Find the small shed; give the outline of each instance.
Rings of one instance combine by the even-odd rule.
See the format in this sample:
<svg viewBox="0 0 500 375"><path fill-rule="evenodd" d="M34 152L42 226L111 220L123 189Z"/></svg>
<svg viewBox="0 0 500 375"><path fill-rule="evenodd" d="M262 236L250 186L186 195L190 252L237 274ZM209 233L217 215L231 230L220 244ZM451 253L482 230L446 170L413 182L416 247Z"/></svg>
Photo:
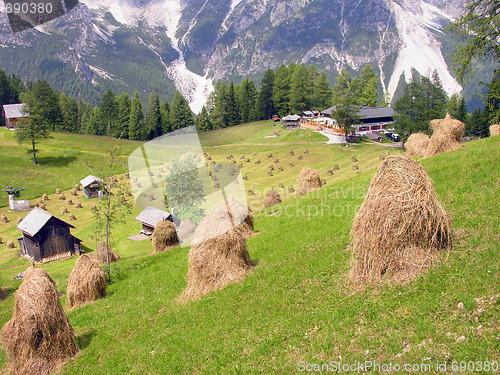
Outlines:
<svg viewBox="0 0 500 375"><path fill-rule="evenodd" d="M23 233L23 237L18 238L22 256L35 261L44 263L56 260L67 258L80 253L82 241L71 234L70 229L75 227L55 216L39 208L35 208L18 224L17 228Z"/></svg>
<svg viewBox="0 0 500 375"><path fill-rule="evenodd" d="M300 126L300 124L301 116L297 115L289 115L283 118L282 119L282 124L286 127Z"/></svg>
<svg viewBox="0 0 500 375"><path fill-rule="evenodd" d="M86 197L90 199L91 198L95 198L99 196L99 193L101 189L102 184L103 180L93 175L89 175L82 180L80 182L83 187L83 191Z"/></svg>
<svg viewBox="0 0 500 375"><path fill-rule="evenodd" d="M150 235L152 234L158 222L166 220L173 221L173 217L170 213L154 207L148 206L137 216L134 220L142 224L141 234Z"/></svg>
<svg viewBox="0 0 500 375"><path fill-rule="evenodd" d="M372 133L367 133L363 136L373 141L380 142L381 142L383 138L380 134Z"/></svg>
<svg viewBox="0 0 500 375"><path fill-rule="evenodd" d="M18 104L9 104L3 105L3 110L5 118L5 124L8 129L15 129L19 120L20 119L28 116L29 114L23 111L24 103Z"/></svg>
<svg viewBox="0 0 500 375"><path fill-rule="evenodd" d="M303 111L302 114L302 118L307 119L313 119L317 116L316 115L315 111Z"/></svg>

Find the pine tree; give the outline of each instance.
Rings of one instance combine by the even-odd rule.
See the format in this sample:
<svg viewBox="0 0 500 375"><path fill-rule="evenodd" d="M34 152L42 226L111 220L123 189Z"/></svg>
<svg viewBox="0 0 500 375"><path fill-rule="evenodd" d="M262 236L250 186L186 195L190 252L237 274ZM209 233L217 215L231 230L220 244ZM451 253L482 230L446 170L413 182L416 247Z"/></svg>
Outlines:
<svg viewBox="0 0 500 375"><path fill-rule="evenodd" d="M223 128L227 126L227 107L226 98L227 84L223 81L218 81L215 87L213 98L213 107L210 113L211 118L214 128Z"/></svg>
<svg viewBox="0 0 500 375"><path fill-rule="evenodd" d="M250 78L242 81L239 91L239 97L241 120L242 123L246 123L251 122L255 120L255 113L254 111L256 99L256 90L254 82Z"/></svg>
<svg viewBox="0 0 500 375"><path fill-rule="evenodd" d="M91 105L81 100L78 101L77 110L77 127L76 131L80 133L85 134L88 120L92 111L92 109Z"/></svg>
<svg viewBox="0 0 500 375"><path fill-rule="evenodd" d="M309 88L308 71L305 64L300 64L297 68L292 76L291 81L290 106L291 111L295 113L300 113L308 109L310 105Z"/></svg>
<svg viewBox="0 0 500 375"><path fill-rule="evenodd" d="M99 107L101 114L102 119L106 122L107 128L107 132L111 138L113 135L113 128L115 123L118 116L118 107L115 95L109 87L106 92L103 96Z"/></svg>
<svg viewBox="0 0 500 375"><path fill-rule="evenodd" d="M458 110L459 96L458 94L453 94L449 99L447 105L447 113L448 113L454 118L456 118Z"/></svg>
<svg viewBox="0 0 500 375"><path fill-rule="evenodd" d="M61 109L59 103L59 96L56 91L53 90L45 80L39 80L34 83L31 88L32 99L31 108L37 108L38 113L47 127L52 130L55 130L59 128L62 122L62 118Z"/></svg>
<svg viewBox="0 0 500 375"><path fill-rule="evenodd" d="M491 82L487 85L488 91L485 97L485 104L484 113L486 117L489 124L498 124L500 121L500 70L497 70Z"/></svg>
<svg viewBox="0 0 500 375"><path fill-rule="evenodd" d="M117 98L118 110L118 114L117 127L116 127L118 138L128 139L129 135L129 127L130 117L132 102L129 96L126 92L122 92L122 94Z"/></svg>
<svg viewBox="0 0 500 375"><path fill-rule="evenodd" d="M226 95L227 126L232 126L236 125L240 123L239 108L238 103L236 99L235 91L233 82L231 81L227 90Z"/></svg>
<svg viewBox="0 0 500 375"><path fill-rule="evenodd" d="M66 94L62 93L60 95L59 104L61 109L62 119L61 125L61 129L70 132L77 132L79 128L78 125L78 105L76 99L69 97Z"/></svg>
<svg viewBox="0 0 500 375"><path fill-rule="evenodd" d="M312 109L316 107L317 105L315 101L316 98L314 94L315 94L315 89L318 82L320 72L314 64L308 67L306 90L306 94L308 97L309 101L307 107L308 109Z"/></svg>
<svg viewBox="0 0 500 375"><path fill-rule="evenodd" d="M318 78L317 83L314 89L314 101L316 109L322 110L330 106L332 98L333 91L328 80L327 75L325 71L321 71Z"/></svg>
<svg viewBox="0 0 500 375"><path fill-rule="evenodd" d="M196 120L196 121L195 125L198 131L207 131L212 130L213 125L212 125L209 114L207 108L203 106Z"/></svg>
<svg viewBox="0 0 500 375"><path fill-rule="evenodd" d="M150 95L147 113L145 123L147 131L147 139L153 139L158 137L163 134L160 100L157 94L153 90Z"/></svg>
<svg viewBox="0 0 500 375"><path fill-rule="evenodd" d="M166 99L161 109L162 127L164 135L165 134L169 133L171 131L170 116L170 106L167 100Z"/></svg>
<svg viewBox="0 0 500 375"><path fill-rule="evenodd" d="M271 69L267 69L261 81L261 87L259 92L256 106L257 110L257 118L263 120L267 120L271 118L275 110L272 98L274 82L274 71Z"/></svg>
<svg viewBox="0 0 500 375"><path fill-rule="evenodd" d="M133 101L132 99L131 107L129 123L129 139L134 140L142 140L145 138L144 119L143 107L141 102L139 93L135 90Z"/></svg>
<svg viewBox="0 0 500 375"><path fill-rule="evenodd" d="M281 117L286 116L289 112L289 106L291 83L291 79L288 68L284 65L277 68L274 79L272 98L273 104L276 110L277 114Z"/></svg>
<svg viewBox="0 0 500 375"><path fill-rule="evenodd" d="M172 103L170 113L170 122L172 126L172 131L191 126L194 126L194 121L192 112L186 99L182 95L179 91L176 91Z"/></svg>
<svg viewBox="0 0 500 375"><path fill-rule="evenodd" d="M103 129L100 113L99 109L100 108L96 107L91 110L86 125L86 134L97 135L103 135L105 129Z"/></svg>
<svg viewBox="0 0 500 375"><path fill-rule="evenodd" d="M379 80L377 76L374 72L373 68L369 63L362 68L359 78L361 89L360 97L357 103L361 105L366 105L370 107L377 107L378 97L377 91L378 89L378 82Z"/></svg>

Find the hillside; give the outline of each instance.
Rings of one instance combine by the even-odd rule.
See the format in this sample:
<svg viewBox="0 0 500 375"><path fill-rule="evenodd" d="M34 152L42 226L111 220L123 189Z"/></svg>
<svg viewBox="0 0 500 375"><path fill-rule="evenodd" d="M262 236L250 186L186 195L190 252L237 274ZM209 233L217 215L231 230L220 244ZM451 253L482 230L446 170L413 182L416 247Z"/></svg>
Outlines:
<svg viewBox="0 0 500 375"><path fill-rule="evenodd" d="M123 259L112 267L113 283L106 298L67 314L83 351L64 367L64 374L225 373L296 373L301 362L325 364L336 360L348 365L355 362L444 364L451 368L453 361L500 361L498 346L500 307L498 280L500 276L499 250L500 204L496 198L500 183L499 166L500 154L499 137L466 143L461 150L420 161L433 180L444 207L453 214L454 247L435 268L407 285L381 285L356 292L350 289L346 276L350 263L349 232L352 220L378 164L382 146L367 144L345 148L324 145L319 136L309 141L307 131L265 138L274 129L270 123L259 123L205 134L201 136L204 150L218 160L231 151L235 156L256 151L263 160L270 150L284 161L290 150L308 149L305 160L297 162L319 168L322 178L334 162L340 165L339 175L327 176L327 185L318 192L299 198L289 196L286 202L262 212L254 211L257 235L248 240L250 257L258 264L242 283L229 286L194 302L179 304L176 299L185 287L188 249L178 247L165 253L144 257L153 251L148 242L133 243L124 239L139 230L138 224L130 225L133 211L126 224L116 226L115 240ZM12 315L13 293L20 283L9 279L27 266L25 260L14 257L17 250L8 250L0 244L1 285L10 294L0 305L0 324L4 324ZM64 293L74 259L44 265L58 283L58 290ZM91 248L92 221L85 201L75 233ZM266 162L261 170L253 164L242 167L253 181L267 187L278 182L265 176ZM0 224L0 236L6 240L17 235L14 223ZM283 180L291 184L301 169L285 169ZM353 153L359 158L360 174L350 168ZM464 309L457 309L458 302L464 303Z"/></svg>

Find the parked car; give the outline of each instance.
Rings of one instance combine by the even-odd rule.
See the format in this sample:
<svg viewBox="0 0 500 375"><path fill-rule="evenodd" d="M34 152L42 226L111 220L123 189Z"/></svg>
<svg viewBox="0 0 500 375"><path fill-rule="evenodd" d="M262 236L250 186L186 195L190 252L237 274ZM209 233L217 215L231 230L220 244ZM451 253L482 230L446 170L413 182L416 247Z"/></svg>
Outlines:
<svg viewBox="0 0 500 375"><path fill-rule="evenodd" d="M390 132L386 132L388 133L385 133L385 137L390 140L397 142L401 141L400 140L400 138L399 134Z"/></svg>
<svg viewBox="0 0 500 375"><path fill-rule="evenodd" d="M275 122L281 121L280 120L279 116L275 115L272 117L272 120Z"/></svg>

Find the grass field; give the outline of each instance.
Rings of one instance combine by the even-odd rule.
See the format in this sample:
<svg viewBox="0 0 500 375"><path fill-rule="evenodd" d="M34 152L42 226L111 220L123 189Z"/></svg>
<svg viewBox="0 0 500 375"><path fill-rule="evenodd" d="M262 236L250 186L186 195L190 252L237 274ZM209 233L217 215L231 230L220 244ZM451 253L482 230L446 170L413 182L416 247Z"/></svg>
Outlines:
<svg viewBox="0 0 500 375"><path fill-rule="evenodd" d="M254 212L257 235L248 240L249 254L258 265L244 281L185 304L175 302L185 287L188 248L177 247L165 253L149 256L153 250L149 241L133 242L125 238L140 231L140 224L130 221L140 211L135 207L124 223L115 226L114 239L122 260L112 266L113 281L106 298L67 314L80 342L81 353L64 367L63 374L83 374L208 373L212 374L297 373L305 363L330 364L333 360L346 364L369 361L381 364L420 364L420 373L436 373L435 364L446 364L449 371L456 361L500 361L500 263L499 250L500 204L497 198L500 188L500 137L468 142L461 150L420 161L433 180L444 207L453 214L454 246L430 272L405 285L382 284L356 292L350 288L346 275L350 265L349 232L353 217L362 200L383 152L397 153L401 151L366 143L346 148L325 144L322 136L304 130L287 134L283 129L277 138L262 138L276 130L271 123L256 123L203 134L200 138L205 151L220 163L231 152L239 163L240 154L252 159L241 168L249 178L246 187L254 185L260 193L283 182L285 186L294 185L301 167L316 167L328 185L299 199L288 194L282 204L261 211L260 195L250 199ZM15 291L21 282L10 279L26 268L26 260L17 258L18 249L9 250L0 244L0 284L10 294L0 305L0 325L11 318ZM88 200L82 199L82 210L70 209L77 217L75 233L91 250L93 225ZM63 293L75 258L43 265L58 283L58 290ZM51 151L67 148L78 154L74 164L85 153L77 146L84 143L70 135L60 135L67 146L59 145L59 134L52 141ZM4 240L19 237L15 222L18 215L1 208L12 222L0 225L0 235ZM56 176L50 187L73 186L77 177L58 176L56 166L47 166L42 172ZM268 177L269 152L279 159L285 170ZM59 215L62 204L52 194L47 204L49 211L66 220L67 214ZM11 150L11 156L27 158L27 164L17 161L19 169L31 168L29 156ZM99 139L89 140L92 157L99 155ZM330 177L325 172L338 162L340 169ZM31 190L35 194L44 188L34 181ZM2 178L10 169L1 160ZM124 142L124 149L133 150L137 144ZM354 154L358 159L359 171L352 168ZM10 135L0 132L0 139L9 141ZM19 179L21 186L29 185L27 180ZM292 157L295 167L287 167ZM255 158L260 158L261 164L255 165ZM0 351L0 362L6 361ZM461 301L465 309L457 308Z"/></svg>

